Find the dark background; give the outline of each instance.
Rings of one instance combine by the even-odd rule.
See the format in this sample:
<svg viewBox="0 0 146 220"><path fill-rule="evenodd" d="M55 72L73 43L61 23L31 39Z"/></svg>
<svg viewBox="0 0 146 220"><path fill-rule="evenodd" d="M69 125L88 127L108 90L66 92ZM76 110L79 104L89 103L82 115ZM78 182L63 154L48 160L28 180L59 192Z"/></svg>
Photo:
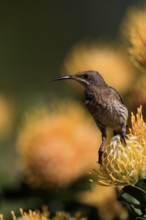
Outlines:
<svg viewBox="0 0 146 220"><path fill-rule="evenodd" d="M48 89L50 79L59 74L65 57L71 47L75 44L85 39L97 40L100 39L116 39L119 32L119 26L124 16L128 6L141 3L143 1L125 0L112 0L108 1L102 0L88 0L70 1L66 0L58 1L44 0L40 1L29 0L25 1L2 1L0 8L0 71L1 75L0 86L1 91L6 91L11 93L15 93L28 90L39 90Z"/></svg>

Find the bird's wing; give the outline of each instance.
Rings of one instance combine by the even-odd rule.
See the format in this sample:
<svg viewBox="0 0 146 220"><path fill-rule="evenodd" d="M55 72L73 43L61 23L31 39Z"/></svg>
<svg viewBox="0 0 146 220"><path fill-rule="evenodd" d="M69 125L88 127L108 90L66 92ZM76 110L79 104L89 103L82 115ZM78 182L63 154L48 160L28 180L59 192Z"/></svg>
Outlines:
<svg viewBox="0 0 146 220"><path fill-rule="evenodd" d="M119 93L118 94L117 90L112 87L110 87L111 92L114 92L114 96L115 94L117 98L123 105L123 100Z"/></svg>

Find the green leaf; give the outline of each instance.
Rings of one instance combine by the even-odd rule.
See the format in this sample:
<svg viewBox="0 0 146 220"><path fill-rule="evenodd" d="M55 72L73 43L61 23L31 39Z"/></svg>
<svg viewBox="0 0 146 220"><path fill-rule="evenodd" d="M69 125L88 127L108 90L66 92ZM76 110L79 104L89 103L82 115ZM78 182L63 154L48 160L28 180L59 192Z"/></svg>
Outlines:
<svg viewBox="0 0 146 220"><path fill-rule="evenodd" d="M130 186L125 186L122 191L120 195L120 198L124 200L126 202L130 204L132 204L138 207L144 207L142 208L146 207L146 191L142 189L137 186L128 185Z"/></svg>
<svg viewBox="0 0 146 220"><path fill-rule="evenodd" d="M120 197L121 198L123 198L121 199L128 203L135 205L139 205L140 207L140 201L133 197L133 196L126 192L123 192Z"/></svg>

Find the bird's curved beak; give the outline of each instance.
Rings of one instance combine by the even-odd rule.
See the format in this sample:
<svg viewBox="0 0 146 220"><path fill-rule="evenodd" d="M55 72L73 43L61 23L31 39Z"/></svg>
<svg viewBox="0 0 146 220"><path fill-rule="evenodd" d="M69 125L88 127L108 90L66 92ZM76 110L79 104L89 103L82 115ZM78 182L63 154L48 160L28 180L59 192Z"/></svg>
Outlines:
<svg viewBox="0 0 146 220"><path fill-rule="evenodd" d="M63 80L70 79L78 81L80 83L85 86L90 84L88 82L88 81L82 78L81 75L77 74L75 75L71 75L60 77L56 79L52 80L54 81Z"/></svg>
<svg viewBox="0 0 146 220"><path fill-rule="evenodd" d="M74 75L68 75L70 76L66 76L60 77L59 78L52 80L55 81L61 80L72 79L76 79L76 76Z"/></svg>

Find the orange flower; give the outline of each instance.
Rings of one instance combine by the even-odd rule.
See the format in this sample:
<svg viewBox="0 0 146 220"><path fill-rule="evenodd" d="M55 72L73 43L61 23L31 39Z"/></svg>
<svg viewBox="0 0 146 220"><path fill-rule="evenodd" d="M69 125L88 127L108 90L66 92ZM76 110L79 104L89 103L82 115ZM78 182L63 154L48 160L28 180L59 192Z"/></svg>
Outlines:
<svg viewBox="0 0 146 220"><path fill-rule="evenodd" d="M143 119L142 110L142 106L140 106L137 110L137 112L136 117L132 112L131 119L131 123L132 125L130 130L131 134L145 139L146 142L146 125Z"/></svg>
<svg viewBox="0 0 146 220"><path fill-rule="evenodd" d="M139 66L141 70L146 70L146 7L142 7L144 8L132 8L129 10L128 11L122 26L122 31L125 38L128 42L129 47L128 50L134 63L138 68Z"/></svg>
<svg viewBox="0 0 146 220"><path fill-rule="evenodd" d="M55 111L49 111L45 108L28 114L21 129L19 133L17 144L20 158L20 161L23 166L24 170L27 174L30 183L34 186L50 187L48 186L60 187L68 185L75 181L79 178L84 175L94 166L97 159L98 146L100 145L100 136L96 127L91 124L86 114L80 105L70 102L65 104L54 106Z"/></svg>

